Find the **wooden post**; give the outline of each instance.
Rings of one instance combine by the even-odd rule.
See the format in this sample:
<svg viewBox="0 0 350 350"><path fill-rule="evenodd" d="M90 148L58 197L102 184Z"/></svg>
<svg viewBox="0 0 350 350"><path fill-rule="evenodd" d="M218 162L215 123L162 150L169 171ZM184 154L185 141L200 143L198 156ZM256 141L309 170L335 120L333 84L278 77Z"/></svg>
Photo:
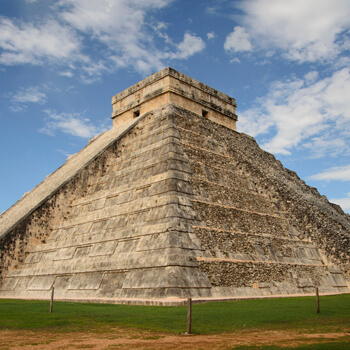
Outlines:
<svg viewBox="0 0 350 350"><path fill-rule="evenodd" d="M319 291L317 286L316 288L316 297L317 309L317 313L320 313L319 297Z"/></svg>
<svg viewBox="0 0 350 350"><path fill-rule="evenodd" d="M53 307L54 292L54 287L52 287L51 293L50 308L50 313L52 313Z"/></svg>
<svg viewBox="0 0 350 350"><path fill-rule="evenodd" d="M187 334L191 334L191 325L192 309L192 299L190 298L188 298L187 303Z"/></svg>

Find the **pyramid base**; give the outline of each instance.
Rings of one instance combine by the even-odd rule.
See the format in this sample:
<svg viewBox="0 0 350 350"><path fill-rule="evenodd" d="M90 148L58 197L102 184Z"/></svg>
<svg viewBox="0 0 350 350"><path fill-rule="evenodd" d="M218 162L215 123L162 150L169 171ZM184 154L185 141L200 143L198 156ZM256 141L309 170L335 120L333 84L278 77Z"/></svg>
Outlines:
<svg viewBox="0 0 350 350"><path fill-rule="evenodd" d="M159 299L153 298L148 299L126 298L55 298L54 301L66 302L85 303L107 304L128 305L153 306L183 306L188 304L188 298L171 298ZM265 295L252 295L224 297L214 297L192 298L192 303L196 304L212 302L219 302L239 300L264 299L278 298L305 297L315 297L315 292L311 293L293 294ZM50 297L42 298L23 298L19 297L17 298L0 296L0 299L23 300L36 300L49 301ZM349 292L342 292L334 293L327 292L323 293L319 293L319 296L325 296L349 294Z"/></svg>
<svg viewBox="0 0 350 350"><path fill-rule="evenodd" d="M311 286L297 287L291 283L285 282L269 284L264 284L256 285L252 287L223 287L201 288L161 288L118 290L110 297L100 295L98 290L86 290L84 291L55 289L54 298L57 301L92 303L123 304L130 305L178 306L185 305L188 298L192 298L194 303L225 301L245 299L314 296L316 292L315 287ZM48 300L50 301L52 290L47 290L35 290L23 292L23 290L13 291L0 291L0 299ZM350 292L348 286L330 286L324 285L319 287L319 295L332 295L347 294Z"/></svg>

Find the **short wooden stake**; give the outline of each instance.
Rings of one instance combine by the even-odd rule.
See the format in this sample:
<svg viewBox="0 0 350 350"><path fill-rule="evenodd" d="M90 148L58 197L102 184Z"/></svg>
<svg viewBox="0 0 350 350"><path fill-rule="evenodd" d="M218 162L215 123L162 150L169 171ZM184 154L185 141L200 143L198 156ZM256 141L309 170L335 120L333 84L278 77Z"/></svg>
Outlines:
<svg viewBox="0 0 350 350"><path fill-rule="evenodd" d="M192 299L190 298L188 298L187 303L187 334L191 334L191 325L192 309Z"/></svg>
<svg viewBox="0 0 350 350"><path fill-rule="evenodd" d="M52 287L51 293L50 308L50 313L52 313L53 307L54 293L54 287Z"/></svg>
<svg viewBox="0 0 350 350"><path fill-rule="evenodd" d="M319 297L319 291L317 286L316 288L316 297L317 309L317 313L320 313Z"/></svg>

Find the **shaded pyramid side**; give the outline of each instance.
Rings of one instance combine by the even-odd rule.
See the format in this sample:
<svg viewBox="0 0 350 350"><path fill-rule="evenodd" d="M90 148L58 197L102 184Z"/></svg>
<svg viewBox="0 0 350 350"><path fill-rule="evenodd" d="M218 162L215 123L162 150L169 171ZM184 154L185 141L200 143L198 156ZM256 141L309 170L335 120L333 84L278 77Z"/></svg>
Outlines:
<svg viewBox="0 0 350 350"><path fill-rule="evenodd" d="M350 221L348 216L339 208L331 204L314 189L309 187L294 173L286 169L270 154L261 150L253 138L228 129L200 116L179 108L175 108L177 125L183 150L188 159L192 172L190 184L194 194L191 201L194 209L201 220L201 224L193 227L201 245L205 250L205 254L197 256L202 271L207 275L212 285L212 295L217 297L234 296L313 293L316 286L323 292L334 293L349 292L348 284L350 267Z"/></svg>
<svg viewBox="0 0 350 350"><path fill-rule="evenodd" d="M20 249L16 248L17 240L12 247L7 247L8 256L13 255L1 287L0 297L48 298L50 289L54 286L56 298L137 298L209 296L211 285L206 275L200 270L196 257L206 255L192 229L200 224L191 204L192 189L189 182L191 171L179 141L179 134L176 128L171 106L165 106L146 115L131 129L65 185L13 231L19 236L22 232L27 238L22 241ZM15 260L14 256L20 256L25 261Z"/></svg>

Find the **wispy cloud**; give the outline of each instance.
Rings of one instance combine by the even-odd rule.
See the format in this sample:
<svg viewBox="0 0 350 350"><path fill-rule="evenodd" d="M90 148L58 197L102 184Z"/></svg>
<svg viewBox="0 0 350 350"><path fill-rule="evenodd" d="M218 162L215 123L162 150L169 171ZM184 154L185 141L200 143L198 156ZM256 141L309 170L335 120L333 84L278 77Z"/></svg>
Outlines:
<svg viewBox="0 0 350 350"><path fill-rule="evenodd" d="M83 138L90 138L98 134L107 130L106 126L97 126L92 123L89 118L84 117L79 113L58 113L54 111L48 110L44 110L47 116L45 126L38 131L45 134L50 136L54 136L56 132L62 132L66 134Z"/></svg>
<svg viewBox="0 0 350 350"><path fill-rule="evenodd" d="M64 76L70 78L74 76L73 72L71 71L63 71L59 73L59 75Z"/></svg>
<svg viewBox="0 0 350 350"><path fill-rule="evenodd" d="M150 19L148 15L154 10L161 9L170 4L173 0L146 0L141 2L136 0L123 1L92 0L88 2L81 0L60 0L57 7L61 9L60 18L78 31L90 35L101 44L105 44L108 55L108 60L112 60L117 67L133 66L138 71L146 74L152 71L163 68L167 59L186 59L203 50L205 45L202 39L193 34L185 33L183 42L175 45L163 31L167 29L167 23ZM110 66L107 62L100 61L85 66L83 76L86 82L97 77ZM164 39L165 45L171 45L161 50L156 46L153 39L155 35ZM153 28L153 33L148 29Z"/></svg>
<svg viewBox="0 0 350 350"><path fill-rule="evenodd" d="M313 175L308 178L311 180L328 181L332 180L343 181L350 181L350 165L346 165L346 166L333 167L322 172L318 174Z"/></svg>
<svg viewBox="0 0 350 350"><path fill-rule="evenodd" d="M27 64L40 65L49 62L70 61L75 59L84 60L88 60L80 52L80 47L81 43L75 32L63 26L56 21L50 19L42 23L26 23L22 21L12 21L10 18L0 17L0 47L3 51L0 55L0 64L7 65Z"/></svg>
<svg viewBox="0 0 350 350"><path fill-rule="evenodd" d="M12 95L12 101L18 103L36 103L43 104L46 102L47 98L46 92L43 90L46 90L46 87L40 87L36 86L34 87L29 87L25 89L22 89L18 92Z"/></svg>
<svg viewBox="0 0 350 350"><path fill-rule="evenodd" d="M9 110L12 112L16 112L15 113L19 112L23 112L27 110L27 106L23 105L11 105L13 106L9 106Z"/></svg>
<svg viewBox="0 0 350 350"><path fill-rule="evenodd" d="M47 91L48 89L46 85L40 86L33 86L19 89L19 91L6 94L5 98L9 99L11 104L9 107L10 111L15 112L22 112L26 110L28 103L41 104L45 104L47 100Z"/></svg>
<svg viewBox="0 0 350 350"><path fill-rule="evenodd" d="M84 82L89 83L99 79L104 73L114 71L119 68L132 67L142 73L147 74L154 70L158 70L169 64L168 60L180 60L187 59L205 48L205 42L195 34L185 33L183 41L177 44L173 43L166 33L167 24L156 20L152 13L169 5L174 0L146 0L142 1L134 0L56 0L51 7L52 11L44 21L26 23L22 21L15 21L5 17L0 17L0 47L3 51L0 55L0 65L14 65L27 64L40 65L47 63L69 67L69 71L63 67L60 74L68 77L73 74L81 77ZM155 38L162 38L163 42L155 42ZM97 54L104 59L96 60ZM74 70L79 71L76 75Z"/></svg>

